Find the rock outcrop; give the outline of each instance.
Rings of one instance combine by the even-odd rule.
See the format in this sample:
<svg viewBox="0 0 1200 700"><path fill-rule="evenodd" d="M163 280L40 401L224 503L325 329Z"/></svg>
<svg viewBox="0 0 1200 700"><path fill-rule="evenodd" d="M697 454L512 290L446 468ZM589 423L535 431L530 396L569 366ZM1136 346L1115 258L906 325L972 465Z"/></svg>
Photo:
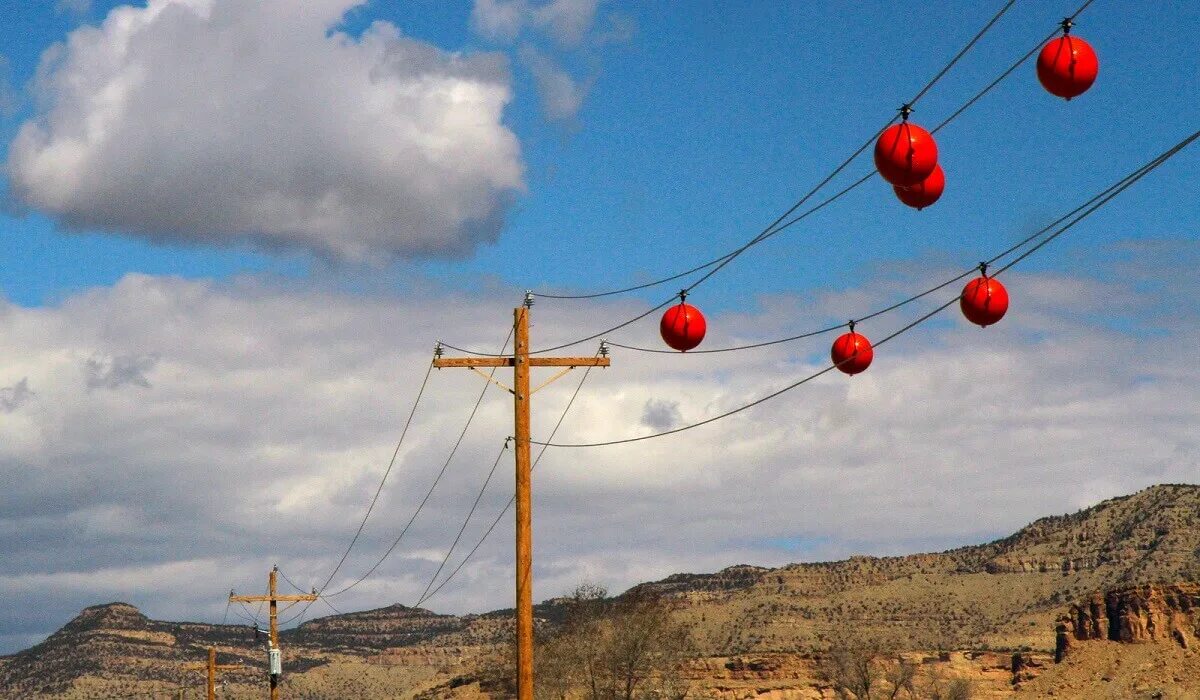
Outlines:
<svg viewBox="0 0 1200 700"><path fill-rule="evenodd" d="M1082 601L1071 606L1070 612L1059 619L1056 629L1056 659L1061 660L1073 643L1088 640L1106 640L1127 643L1136 643L1157 640L1172 640L1186 649L1200 633L1200 583L1179 583L1167 585L1141 585L1094 594Z"/></svg>

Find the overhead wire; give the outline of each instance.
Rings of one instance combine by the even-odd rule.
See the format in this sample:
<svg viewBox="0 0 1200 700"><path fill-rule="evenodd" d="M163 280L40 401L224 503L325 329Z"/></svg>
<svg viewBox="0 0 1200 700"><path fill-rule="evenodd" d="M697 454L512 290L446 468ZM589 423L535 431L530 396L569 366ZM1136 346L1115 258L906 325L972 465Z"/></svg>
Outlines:
<svg viewBox="0 0 1200 700"><path fill-rule="evenodd" d="M338 573L358 541L380 497L382 491L393 469L416 412L427 386L433 367L433 362L431 361L422 380L418 392L387 467L363 517L357 528L355 533L336 565L319 589L324 590Z"/></svg>
<svg viewBox="0 0 1200 700"><path fill-rule="evenodd" d="M242 609L242 612L237 609L233 609L234 613L238 615L242 619L246 621L251 625L258 626L260 621L252 616L249 610L244 603L239 603Z"/></svg>
<svg viewBox="0 0 1200 700"><path fill-rule="evenodd" d="M877 171L873 170L835 194L789 220L783 220L805 202L832 177L823 181L773 224L740 248L684 273L666 278L662 281L672 280L703 269L712 268L703 276L684 289L682 294L688 293L710 278L726 265L751 247L763 242L803 220L857 188L873 177ZM1059 30L1055 30L1042 39L1030 50L932 129L930 133L938 133L995 88L1040 50ZM530 352L536 354L559 350L598 338L602 338L615 331L627 327L675 302L680 296L675 295L651 309L629 320L597 333L569 342ZM974 37L952 62L957 62L966 51L977 42L998 17L994 17L990 23ZM584 299L609 295L605 292L592 295L542 295L535 292L535 296L565 299L577 298ZM1086 0L1067 18L1073 20L1091 5L1094 0ZM857 151L835 171L834 176L843 169L863 151L865 147ZM918 92L918 96L923 96L936 80ZM636 287L640 289L655 285L648 283ZM882 132L882 128L867 144L872 142ZM943 76L948 69L944 69L937 78ZM999 15L1008 10L1007 4ZM623 291L632 291L631 287ZM888 124L895 122L895 117Z"/></svg>
<svg viewBox="0 0 1200 700"><path fill-rule="evenodd" d="M1009 248L985 262L988 266L1007 256L1041 236L1120 187L1124 182L1138 173L1141 169L1131 173L1073 209ZM733 352L782 344L825 334L845 328L846 322L782 338L729 347L703 350L694 350L682 354L696 354ZM890 305L854 319L856 324L871 320L919 300L975 273L978 267L969 268L963 272L938 284ZM606 340L609 346L638 352L680 355L678 351L628 345Z"/></svg>
<svg viewBox="0 0 1200 700"><path fill-rule="evenodd" d="M326 598L322 597L318 599L332 610L335 614L339 614L339 615L343 614L339 609L332 604L326 599Z"/></svg>
<svg viewBox="0 0 1200 700"><path fill-rule="evenodd" d="M301 593L309 593L311 592L300 587L296 584L285 574L283 570L276 567L277 573L283 578L285 582L298 592Z"/></svg>
<svg viewBox="0 0 1200 700"><path fill-rule="evenodd" d="M711 277L727 264L740 255L752 246L772 236L787 227L792 225L805 217L826 206L862 184L872 177L875 173L873 171L852 184L848 187L822 202L812 209L801 214L791 221L785 221L785 219L805 203L831 180L839 174L869 146L887 126L887 124L854 152L849 158L840 165L828 176L775 221L749 242L738 249L721 257L682 273L675 275L650 283L638 285L621 290L616 290L594 294L584 295L562 295L540 294L535 295L547 298L564 299L577 298L581 299L601 297L645 288L690 275L691 274L715 266L715 268L711 270L701 278L686 289L693 289L700 284ZM983 28L955 55L948 64L939 71L917 94L907 105L915 104L921 98L967 53L1008 10L1014 4L1015 0L1009 0ZM1053 34L1051 34L1036 47L1003 73L985 88L974 96L966 103L959 108L933 130L934 133L943 128L995 87L1032 56ZM463 435L460 435L459 439L451 453L451 457L447 461L438 477L413 516L403 530L398 538L380 560L362 577L346 587L329 595L339 595L358 585L373 573L391 553L407 531L436 486L453 456L462 440ZM572 342L540 350L534 351L536 353L542 353L557 350L601 337L607 334L623 328L636 322L674 302L676 298L674 296L661 304L631 319L606 330ZM428 585L418 604L423 602L434 595L452 578L457 574L466 563L469 558L474 554L487 536L494 529L495 525L512 504L511 498L509 503L485 533L483 538L476 545L467 556L459 565L444 581L431 591ZM707 352L716 352L729 351L739 349L748 349L754 347L761 347L765 345L771 345L779 343L828 332L842 327L842 323L836 326L784 339L762 343L757 343L737 348L730 348L707 351L692 351L697 354ZM970 273L968 272L945 283L890 307L863 318L869 318L884 312L892 310L911 302L944 287L965 276ZM553 437L566 414L565 410L563 415L549 437L546 442L530 441L543 447L535 463L540 460L546 449L551 446L567 446L553 443ZM503 350L500 354L486 353L480 353L465 349L456 347L447 343L441 343L446 347L454 349L462 352L484 356L503 356ZM349 552L349 547L347 552L342 558L338 565L322 587L322 591L337 573ZM589 367L581 380L580 384L567 407L568 411L578 393L579 390L586 379L590 369ZM1074 18L1090 5L1093 0L1087 0L1070 18ZM481 490L480 494L467 517L468 523L475 510L478 505L479 500L482 496L483 490ZM467 523L465 522L463 526L451 547L451 552L465 530ZM360 526L350 547L350 549L361 534L362 528L365 525L366 517ZM437 576L440 572L449 558L450 552L448 552L446 559L443 560L442 565L434 576L430 583L436 580ZM634 350L641 350L641 348L632 347L610 342L608 343L616 347L621 347ZM369 517L370 511L374 507L379 495L378 489L376 494L368 510L367 516ZM883 344L900 333L898 332L876 343L876 346ZM485 490L491 478L491 474L494 473L495 467L494 465L484 485ZM696 427L720 418L719 417L685 428ZM320 599L336 611L336 609L326 600L323 594ZM773 397L778 394L773 394L751 405L756 405L762 401ZM654 436L641 436L636 440L647 439ZM1052 236L1051 239L1059 235L1064 231L1059 231ZM916 324L904 327L900 332L912 327ZM896 118L895 117L887 123L889 125L895 122ZM664 435L679 431L680 429L673 431L667 431ZM750 407L749 405L737 411L744 410ZM834 367L830 367L820 373L821 374ZM1046 243L1049 239L1038 246L1039 248ZM926 317L922 317L917 323L923 321ZM799 385L797 383L784 391ZM474 409L478 409L479 401ZM474 410L470 416L474 418ZM467 428L464 428L463 434L464 436ZM429 374L427 371L426 380L428 379ZM470 424L470 419L468 419L468 427ZM484 392L488 389L485 385ZM941 308L949 305L952 301ZM482 399L482 391L481 393L480 402ZM599 446L597 445L586 445L589 446ZM389 472L392 466L389 465ZM382 483L379 489L382 490ZM1023 256L1020 260L1028 256ZM386 481L386 472L384 479ZM499 456L496 463L498 464Z"/></svg>
<svg viewBox="0 0 1200 700"><path fill-rule="evenodd" d="M418 605L423 601L438 578L461 539L480 503L490 483L503 456L507 451L512 438L506 438L483 483L467 515L442 560L413 607Z"/></svg>
<svg viewBox="0 0 1200 700"><path fill-rule="evenodd" d="M598 293L570 295L563 294L535 293L538 297L560 300L578 300L600 298L644 289L688 276L693 273L715 266L702 281L739 256L748 249L765 239L766 235L803 205L870 147L880 135L900 117L894 115L885 125L881 127L830 173L760 233L744 245L726 254L688 270L651 282ZM1013 6L1017 0L1008 0L991 18L904 106L911 108L916 105L992 28Z"/></svg>
<svg viewBox="0 0 1200 700"><path fill-rule="evenodd" d="M478 411L497 368L492 368L487 380L481 390L462 430L437 475L404 527L386 551L367 572L351 583L332 593L326 595L324 591L333 577L328 578L318 593L318 600L324 600L328 604L326 598L343 594L356 587L372 575L390 556L398 546L424 508L449 467ZM305 605L301 612L280 624L285 626L307 613L314 601ZM515 329L510 329L502 345L501 354L511 341ZM440 342L438 347L450 347ZM426 381L430 374L427 370ZM429 369L433 368L432 361Z"/></svg>
<svg viewBox="0 0 1200 700"><path fill-rule="evenodd" d="M331 597L343 594L359 585L373 574L390 556L403 539L428 502L434 491L442 479L463 441L482 403L483 399L491 385L491 379L494 375L497 368L492 368L489 377L489 381L485 382L463 428L449 453L438 474L404 527L381 557L361 576L353 582L332 593L325 594L323 588L321 594L325 597ZM513 336L514 329L510 328L500 351L507 347Z"/></svg>
<svg viewBox="0 0 1200 700"><path fill-rule="evenodd" d="M1104 195L1085 208L1064 225L1018 257L997 270L994 275L1006 271L1070 229L1096 211L1199 138L1199 130L1123 178ZM638 442L680 433L713 423L737 414L766 402L807 383L837 368L839 364L832 364L780 389L734 409L692 424L648 435L588 443L554 443L552 437L544 441L531 440L531 444L547 447L568 448L588 448L610 446ZM927 320L961 299L961 294L873 344L873 347L879 347ZM992 262L1019 249L1021 242L993 258ZM1032 242L1036 236L1025 238L1024 244Z"/></svg>
<svg viewBox="0 0 1200 700"><path fill-rule="evenodd" d="M504 516L512 507L515 502L515 493L486 529L483 534L468 553L448 575L436 587L421 596L415 606L420 606L436 595L460 572L476 553ZM588 365L585 370L550 434L552 440L561 426L580 393L594 366ZM540 462L546 451L547 447L542 447L531 466L531 473ZM486 487L486 482L480 494Z"/></svg>

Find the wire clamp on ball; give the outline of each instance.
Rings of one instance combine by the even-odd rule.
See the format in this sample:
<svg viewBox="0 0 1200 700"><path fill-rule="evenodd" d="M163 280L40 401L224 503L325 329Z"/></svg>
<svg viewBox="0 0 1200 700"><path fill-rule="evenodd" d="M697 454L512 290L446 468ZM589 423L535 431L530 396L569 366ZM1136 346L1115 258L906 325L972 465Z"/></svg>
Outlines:
<svg viewBox="0 0 1200 700"><path fill-rule="evenodd" d="M903 122L907 122L910 116L914 111L913 106L909 103L905 103L896 111L898 111Z"/></svg>

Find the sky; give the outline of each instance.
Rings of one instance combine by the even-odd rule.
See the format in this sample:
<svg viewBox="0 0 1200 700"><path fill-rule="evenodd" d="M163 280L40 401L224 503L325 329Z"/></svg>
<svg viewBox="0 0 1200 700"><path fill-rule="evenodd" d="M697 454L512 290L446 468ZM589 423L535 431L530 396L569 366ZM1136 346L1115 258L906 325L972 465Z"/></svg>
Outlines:
<svg viewBox="0 0 1200 700"><path fill-rule="evenodd" d="M1002 3L628 3L612 0L268 1L170 0L130 3L5 3L0 60L0 136L5 144L0 217L0 509L0 654L35 644L86 606L121 599L158 618L223 621L228 590L257 591L273 563L303 588L321 585L345 549L388 465L437 341L496 352L524 291L585 294L658 279L727 253L757 234L871 136L985 24ZM1067 512L1159 482L1195 482L1200 373L1187 359L1198 338L1197 153L1193 146L1002 277L1013 303L1002 323L980 331L951 310L879 349L871 369L851 379L831 373L736 416L676 435L608 448L550 448L535 474L535 598L559 595L585 579L616 590L670 573L943 549L1004 536L1039 516ZM691 293L710 327L702 350L789 336L861 316L950 277L1043 227L1192 132L1200 74L1188 37L1200 30L1200 6L1094 1L1073 30L1096 48L1102 67L1094 88L1069 103L1046 94L1026 63L936 136L948 187L940 202L920 212L905 208L878 178L748 252ZM559 442L595 442L682 427L742 406L826 366L830 335L757 350L704 356L614 351L612 368L590 373L556 437ZM491 389L420 515L375 574L331 603L343 611L416 601L451 543L512 426L507 395ZM376 508L331 590L352 583L387 551L442 468L483 386L474 373L434 371ZM1078 5L1018 2L915 106L914 123L936 125L1052 31ZM584 338L654 307L683 286L678 282L588 302L538 298L533 310L535 347ZM462 572L424 606L440 612L477 612L511 605L511 524L506 516ZM503 457L461 545L469 549L512 493ZM578 371L538 394L533 437L547 436L577 387ZM858 328L878 340L953 297L952 289ZM659 348L654 315L608 336L623 344ZM871 171L869 156L854 161L824 195Z"/></svg>

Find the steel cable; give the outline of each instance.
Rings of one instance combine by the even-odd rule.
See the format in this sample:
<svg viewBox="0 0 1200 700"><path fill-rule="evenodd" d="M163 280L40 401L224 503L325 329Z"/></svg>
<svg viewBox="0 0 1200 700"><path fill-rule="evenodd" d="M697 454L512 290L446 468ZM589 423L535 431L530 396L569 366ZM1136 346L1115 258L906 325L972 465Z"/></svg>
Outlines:
<svg viewBox="0 0 1200 700"><path fill-rule="evenodd" d="M416 605L420 606L436 595L451 580L457 575L476 553L504 516L512 507L515 502L515 494L509 500L473 547L445 579L420 599ZM552 440L562 424L578 396L594 366L587 366L580 380L550 434ZM541 460L546 451L544 445L531 465L532 472Z"/></svg>
<svg viewBox="0 0 1200 700"><path fill-rule="evenodd" d="M685 293L693 290L750 247L762 242L791 227L834 202L863 184L874 176L877 171L872 170L838 192L787 221L782 220L811 197L829 178L804 197L778 220L742 247L684 273L677 274L654 283L643 284L636 287L590 295L561 296L533 294L548 298L571 299L587 299L650 287L662 282L673 280L704 269L717 266L685 289ZM1000 84L1041 49L1059 31L1057 30L1043 39L930 131L937 134ZM563 349L605 336L635 323L675 302L679 298L676 294L655 307L624 322L577 340L542 349L531 351L531 354L539 354ZM1087 0L1069 18L1074 19L1095 1ZM853 156L841 165L835 173L839 172L864 150L860 148ZM461 348L453 348L466 353L489 357L490 353L477 353ZM697 355L707 351L691 351ZM918 95L923 95L927 90L923 90Z"/></svg>
<svg viewBox="0 0 1200 700"><path fill-rule="evenodd" d="M503 456L508 449L511 439L506 439L487 475L463 523L439 565L413 607L417 607L423 601L433 585L437 580L461 539L480 503L490 483Z"/></svg>
<svg viewBox="0 0 1200 700"><path fill-rule="evenodd" d="M1070 229L1096 211L1200 137L1200 131L1197 131L1143 166L1124 178L1104 196L1035 246L999 269L995 274L1006 271ZM837 368L838 364L832 364L785 387L737 408L692 424L648 435L589 443L554 443L552 437L543 442L531 439L531 443L545 447L572 448L584 448L610 446L643 441L675 434L703 426L737 414L766 402L807 383ZM961 298L961 294L873 344L873 347L879 347L920 324L957 302ZM1014 252L1015 247L1009 249L1008 253Z"/></svg>
<svg viewBox="0 0 1200 700"><path fill-rule="evenodd" d="M571 295L562 295L535 293L537 297L560 300L576 300L597 298L637 291L678 279L716 265L716 269L710 271L706 277L710 276L754 245L764 240L772 230L803 205L870 147L881 134L899 118L894 116L821 181L748 243L722 256L688 270L651 282L598 293ZM1001 8L940 71L905 104L911 108L923 97L954 67L1013 6L1017 0L1009 0ZM1090 0L1071 17L1078 15L1093 0Z"/></svg>
<svg viewBox="0 0 1200 700"><path fill-rule="evenodd" d="M416 411L427 386L433 367L432 361L427 369L395 449L376 491L351 541L334 568L320 588L322 592L329 584L340 570L359 539L389 477L397 460L399 452L411 425Z"/></svg>
<svg viewBox="0 0 1200 700"><path fill-rule="evenodd" d="M462 443L469 428L472 423L487 392L491 385L490 380L484 384L465 424L437 476L414 512L404 527L380 559L365 573L352 583L332 593L326 595L322 592L323 597L332 597L343 594L359 585L375 572L390 556L407 533L427 503L446 472L450 464ZM510 328L501 350L507 346L512 339L513 329ZM494 377L497 368L492 368L490 377Z"/></svg>

